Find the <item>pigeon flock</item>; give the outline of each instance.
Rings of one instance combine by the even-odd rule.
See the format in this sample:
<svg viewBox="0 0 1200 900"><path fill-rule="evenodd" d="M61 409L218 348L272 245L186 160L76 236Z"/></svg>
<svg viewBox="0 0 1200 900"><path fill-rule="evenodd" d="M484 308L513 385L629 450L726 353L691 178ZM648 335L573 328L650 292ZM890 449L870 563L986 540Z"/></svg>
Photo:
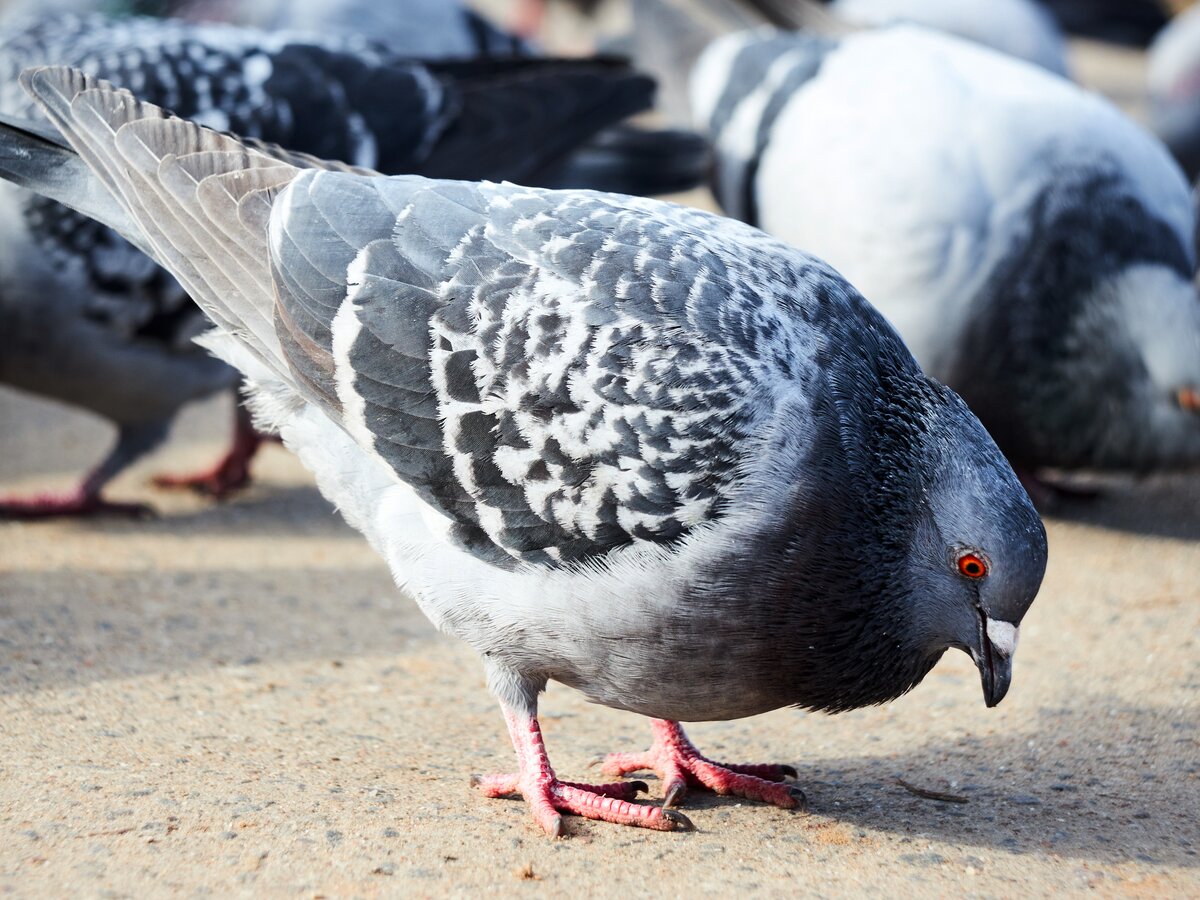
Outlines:
<svg viewBox="0 0 1200 900"><path fill-rule="evenodd" d="M545 833L561 836L565 814L662 831L692 829L678 805L701 789L798 810L806 799L789 765L716 763L691 744L680 722L742 718L787 706L835 713L892 700L915 687L951 647L972 656L989 708L1006 696L1022 621L1042 585L1048 546L1039 513L1077 473L1143 474L1200 467L1200 323L1194 210L1184 138L1167 143L1069 79L1064 31L1052 7L1032 1L837 0L826 9L805 0L631 0L642 46L665 47L655 66L613 55L556 59L540 46L545 3L515 3L515 22L495 24L458 2L160 3L156 17L118 16L83 1L26 8L0 24L0 383L87 409L115 423L117 443L72 492L0 497L0 519L150 512L103 496L107 482L165 439L172 417L189 401L224 390L241 396L231 452L206 473L159 479L222 497L245 485L258 442L274 435L313 472L321 492L370 543L434 625L478 651L516 753L515 771L474 779L484 797L520 794ZM574 783L554 773L538 724L538 696L552 680L651 721L651 749L604 758L606 776L651 770L661 779L661 804L637 803L645 782ZM692 132L633 117L656 108L654 70L687 89ZM1176 136L1187 126L1188 77L1159 104ZM725 215L654 198L705 185ZM1166 36L1177 69L1188 53Z"/></svg>

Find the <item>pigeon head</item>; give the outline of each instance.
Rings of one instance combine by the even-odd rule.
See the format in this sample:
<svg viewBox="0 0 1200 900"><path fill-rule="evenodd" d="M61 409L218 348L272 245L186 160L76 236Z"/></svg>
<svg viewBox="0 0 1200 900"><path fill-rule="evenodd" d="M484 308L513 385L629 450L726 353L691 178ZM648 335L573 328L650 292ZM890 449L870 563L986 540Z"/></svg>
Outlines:
<svg viewBox="0 0 1200 900"><path fill-rule="evenodd" d="M1043 193L1029 211L1029 231L995 271L977 302L946 379L965 398L1018 469L1060 468L1141 472L1200 465L1200 300L1191 279L1192 261L1177 232L1138 200L1121 177L1110 172L1070 173Z"/></svg>
<svg viewBox="0 0 1200 900"><path fill-rule="evenodd" d="M923 508L915 519L915 534L907 560L911 589L911 628L914 640L930 655L951 647L968 652L980 671L985 701L989 707L999 704L1009 688L1020 623L1038 591L1046 566L1047 546L1044 528L1028 497L996 445L961 399L946 389L929 416L925 442L924 475L912 484L924 498Z"/></svg>
<svg viewBox="0 0 1200 900"><path fill-rule="evenodd" d="M993 707L1007 692L1020 623L1038 591L1046 567L1046 538L1042 523L1010 465L977 418L956 393L923 375L899 341L878 335L867 353L831 377L820 399L822 432L800 466L804 477L791 502L780 505L789 542L782 548L759 546L753 555L755 578L772 593L760 605L770 609L789 608L787 666L794 705L836 711L889 701L916 686L949 648L968 652L980 670L986 704Z"/></svg>
<svg viewBox="0 0 1200 900"><path fill-rule="evenodd" d="M1200 298L1191 279L1165 266L1137 264L1098 285L1087 307L1094 312L1077 323L1077 346L1107 347L1109 351L1098 359L1079 358L1075 364L1085 387L1093 391L1103 418L1095 430L1100 465L1112 462L1125 469L1146 470L1161 467L1175 468L1200 465Z"/></svg>

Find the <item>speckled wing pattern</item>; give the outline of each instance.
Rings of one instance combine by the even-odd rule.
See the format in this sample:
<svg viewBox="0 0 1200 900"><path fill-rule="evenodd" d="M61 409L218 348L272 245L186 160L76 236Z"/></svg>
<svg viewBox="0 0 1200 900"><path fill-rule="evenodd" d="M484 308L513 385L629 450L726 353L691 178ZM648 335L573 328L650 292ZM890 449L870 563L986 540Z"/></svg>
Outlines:
<svg viewBox="0 0 1200 900"><path fill-rule="evenodd" d="M683 208L585 192L549 192L517 187L305 172L278 198L272 217L271 242L280 335L288 362L355 436L451 521L460 543L495 562L557 564L581 561L637 540L666 542L720 516L759 418L770 411L781 384L803 380L812 360L812 331L799 324L829 313L812 300L808 259L743 226Z"/></svg>
<svg viewBox="0 0 1200 900"><path fill-rule="evenodd" d="M502 565L586 563L633 541L670 542L725 515L745 474L762 470L758 439L781 398L804 405L845 337L843 323L860 322L870 307L827 266L740 223L675 205L615 195L301 169L267 157L69 69L27 71L21 79L92 170L128 211L148 245L222 328L307 400L318 404L363 447L449 520L452 536L471 552Z"/></svg>

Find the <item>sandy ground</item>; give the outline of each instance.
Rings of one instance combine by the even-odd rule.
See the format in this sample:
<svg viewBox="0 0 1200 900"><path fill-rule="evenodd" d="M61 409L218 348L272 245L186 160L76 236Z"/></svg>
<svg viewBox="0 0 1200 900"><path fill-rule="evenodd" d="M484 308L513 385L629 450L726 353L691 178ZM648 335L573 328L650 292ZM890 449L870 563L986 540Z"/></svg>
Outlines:
<svg viewBox="0 0 1200 900"><path fill-rule="evenodd" d="M155 520L0 524L0 891L20 896L437 896L475 893L691 896L748 891L799 895L1038 896L1073 894L1161 897L1200 896L1200 725L1200 476L1123 486L1097 502L1070 505L1049 521L1052 560L1042 594L1026 620L1013 689L1000 709L985 710L975 670L963 654L949 655L913 694L885 707L830 718L785 710L749 721L694 725L692 735L712 757L793 763L811 800L808 816L702 795L687 800L698 833L662 835L571 819L571 839L552 842L535 830L521 802L479 800L467 787L470 773L510 769L512 755L477 661L465 647L438 634L392 585L383 563L328 507L294 459L274 445L259 458L256 487L224 506L149 489L149 474L203 464L218 453L228 410L215 401L186 415L170 445L114 484L113 497L151 502L162 513ZM84 415L0 390L0 492L60 484L98 458L111 432ZM636 717L590 706L567 689L552 688L542 705L548 745L560 775L585 779L589 760L606 751L641 747L649 731ZM1091 54L1084 68L1120 92L1137 61ZM913 796L896 780L960 796L962 804Z"/></svg>
<svg viewBox="0 0 1200 900"><path fill-rule="evenodd" d="M1025 622L1012 693L996 711L984 709L976 672L963 654L949 655L914 693L886 707L830 717L783 711L751 720L694 726L692 735L712 756L794 763L813 810L806 816L700 795L687 802L698 833L661 835L571 819L572 839L552 842L535 830L521 803L478 799L466 785L470 773L506 769L513 760L473 653L434 632L364 542L333 514L294 459L274 445L259 459L257 487L224 506L146 488L149 474L202 463L216 454L227 411L216 402L189 414L170 445L114 485L113 497L151 502L162 511L157 520L0 524L0 888L21 896L273 895L306 896L446 895L489 890L690 895L744 890L834 896L863 892L997 896L1096 891L1103 895L1194 896L1200 892L1200 739L1196 704L1200 678L1200 477L1132 486L1049 521L1052 555L1044 590ZM0 491L66 482L108 439L107 427L79 414L0 392ZM589 706L571 691L553 687L543 704L548 746L562 775L584 779L590 758L609 750L638 747L649 733L637 717ZM965 798L961 805L919 799L896 779Z"/></svg>

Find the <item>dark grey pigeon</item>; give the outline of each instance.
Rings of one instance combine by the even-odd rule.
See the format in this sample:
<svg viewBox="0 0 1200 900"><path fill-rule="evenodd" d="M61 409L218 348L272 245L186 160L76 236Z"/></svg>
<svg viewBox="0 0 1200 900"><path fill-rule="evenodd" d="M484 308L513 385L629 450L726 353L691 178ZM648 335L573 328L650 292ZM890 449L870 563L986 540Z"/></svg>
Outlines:
<svg viewBox="0 0 1200 900"><path fill-rule="evenodd" d="M523 794L541 828L559 835L563 812L666 831L690 826L671 806L693 785L793 808L804 802L783 766L725 766L704 758L687 739L678 720L732 719L791 705L833 712L891 700L915 686L951 646L972 654L990 707L1008 691L1019 625L1038 590L1046 561L1045 534L1024 490L983 427L954 393L925 377L885 320L830 267L741 223L662 202L606 194L347 173L289 164L165 113L68 68L29 71L21 78L74 149L12 126L0 133L2 174L106 221L169 268L219 326L205 342L250 377L257 415L313 470L323 491L368 539L438 627L469 642L482 656L518 756L518 772L476 780L486 795ZM663 780L664 807L632 804L639 782L581 785L556 778L537 723L537 696L551 679L573 686L594 702L654 718L652 751L608 757L607 772L654 768Z"/></svg>
<svg viewBox="0 0 1200 900"><path fill-rule="evenodd" d="M1033 66L944 35L909 27L892 27L833 40L804 34L750 32L725 38L708 48L693 77L696 111L714 141L716 191L725 210L833 263L887 315L925 370L961 393L1029 484L1048 497L1053 491L1038 477L1061 470L1140 473L1200 466L1200 298L1193 283L1195 216L1187 181L1160 143L1103 99Z"/></svg>
<svg viewBox="0 0 1200 900"><path fill-rule="evenodd" d="M654 84L614 61L503 59L427 63L409 62L359 40L305 38L223 26L137 18L113 22L94 16L60 18L4 35L0 44L0 113L39 116L15 79L30 64L68 62L132 88L180 114L192 116L215 128L286 145L295 150L388 172L558 183L564 156L608 125L650 105ZM100 465L70 494L0 499L0 516L34 516L142 509L105 503L99 492L113 476L161 441L175 412L188 401L236 386L236 372L194 347L191 341L207 324L178 282L112 231L38 195L7 186L0 196L5 241L0 266L0 382L91 410L118 425L117 443ZM258 438L240 411L233 449L213 471L160 483L193 485L218 495L243 485Z"/></svg>

